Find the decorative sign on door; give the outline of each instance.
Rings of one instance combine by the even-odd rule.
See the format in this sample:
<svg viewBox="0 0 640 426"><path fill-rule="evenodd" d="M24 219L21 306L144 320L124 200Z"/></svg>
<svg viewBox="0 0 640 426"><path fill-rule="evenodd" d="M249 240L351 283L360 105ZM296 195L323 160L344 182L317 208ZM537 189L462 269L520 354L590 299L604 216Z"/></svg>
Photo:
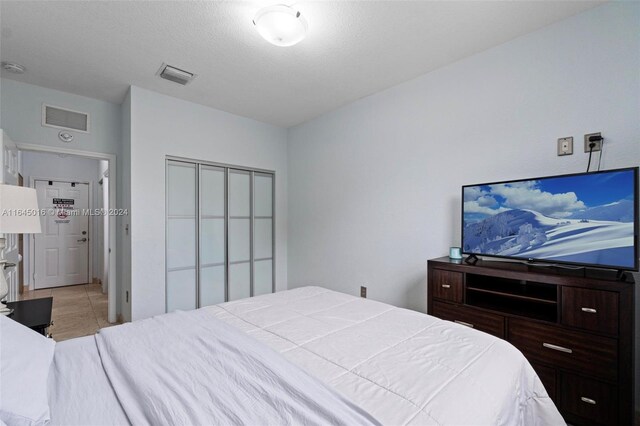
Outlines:
<svg viewBox="0 0 640 426"><path fill-rule="evenodd" d="M73 212L75 201L74 199L64 198L53 198L53 204L57 210L56 215L58 219L55 220L55 223L62 224L68 224L70 221L69 217Z"/></svg>
<svg viewBox="0 0 640 426"><path fill-rule="evenodd" d="M53 204L56 205L73 205L75 204L75 200L73 199L57 198L53 198Z"/></svg>

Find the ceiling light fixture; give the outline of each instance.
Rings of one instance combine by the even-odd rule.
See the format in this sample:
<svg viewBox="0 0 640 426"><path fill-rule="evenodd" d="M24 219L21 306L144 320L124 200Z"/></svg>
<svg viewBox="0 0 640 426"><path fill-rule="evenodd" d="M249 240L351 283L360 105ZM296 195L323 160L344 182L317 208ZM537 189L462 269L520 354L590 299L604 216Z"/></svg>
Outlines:
<svg viewBox="0 0 640 426"><path fill-rule="evenodd" d="M3 70L13 73L18 74L22 74L26 71L25 67L19 64L11 62L2 62L1 65Z"/></svg>
<svg viewBox="0 0 640 426"><path fill-rule="evenodd" d="M308 28L306 20L297 9L284 5L275 5L263 8L258 11L253 21L254 25L261 36L269 42L277 46L293 46L305 38Z"/></svg>

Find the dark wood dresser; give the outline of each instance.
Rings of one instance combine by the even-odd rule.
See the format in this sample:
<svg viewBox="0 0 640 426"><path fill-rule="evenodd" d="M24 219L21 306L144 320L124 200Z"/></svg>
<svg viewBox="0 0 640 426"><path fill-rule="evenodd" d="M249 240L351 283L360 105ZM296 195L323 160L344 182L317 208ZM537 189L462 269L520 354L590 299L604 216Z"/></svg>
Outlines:
<svg viewBox="0 0 640 426"><path fill-rule="evenodd" d="M428 314L462 324L507 340L520 350L531 363L566 421L573 424L631 425L633 421L634 391L634 284L632 274L628 273L620 280L613 271L591 270L571 270L495 261L478 261L474 266L445 257L428 261Z"/></svg>

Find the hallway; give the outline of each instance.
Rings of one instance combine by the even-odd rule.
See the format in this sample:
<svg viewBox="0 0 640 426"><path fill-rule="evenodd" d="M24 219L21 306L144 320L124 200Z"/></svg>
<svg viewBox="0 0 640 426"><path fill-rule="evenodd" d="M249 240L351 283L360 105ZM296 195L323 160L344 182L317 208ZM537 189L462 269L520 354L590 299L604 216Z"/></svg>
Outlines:
<svg viewBox="0 0 640 426"><path fill-rule="evenodd" d="M73 338L95 334L101 328L112 326L108 321L108 302L107 295L102 293L101 284L84 284L57 288L26 291L20 296L20 300L48 297L53 297L52 319L53 325L49 328L49 332L55 341L61 341Z"/></svg>

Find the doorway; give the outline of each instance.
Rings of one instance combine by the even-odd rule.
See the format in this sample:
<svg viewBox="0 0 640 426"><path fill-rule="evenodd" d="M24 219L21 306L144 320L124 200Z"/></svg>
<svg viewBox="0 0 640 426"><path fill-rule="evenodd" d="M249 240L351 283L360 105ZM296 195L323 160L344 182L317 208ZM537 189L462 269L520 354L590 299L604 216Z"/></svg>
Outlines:
<svg viewBox="0 0 640 426"><path fill-rule="evenodd" d="M34 289L39 289L84 284L88 284L92 275L90 271L89 254L93 236L89 234L89 216L85 214L90 208L89 198L90 182L63 181L34 179L39 208L53 212L44 217L42 233L34 235L34 272L33 279Z"/></svg>
<svg viewBox="0 0 640 426"><path fill-rule="evenodd" d="M81 262L68 268L70 272L87 270L87 279L74 277L74 281L68 278L66 287L57 287L56 284L44 283L42 288L40 281L34 283L33 273L36 273L34 264L35 254L32 249L36 244L25 247L27 262L25 269L26 282L31 290L43 293L40 297L44 297L47 292L56 292L60 294L58 300L63 301L84 293L92 303L101 295L105 301L100 303L100 309L104 311L107 320L99 324L101 327L117 322L116 307L116 300L122 299L118 293L116 269L117 256L116 245L116 216L103 213L116 206L116 160L115 155L29 144L17 143L17 147L22 157L32 154L38 154L58 157L61 161L70 159L91 160L99 166L95 179L84 179L63 174L72 168L67 166L58 169L56 173L40 173L24 178L29 186L36 187L37 181L42 181L49 187L49 181L56 182L71 188L71 183L76 183L78 191L82 183L89 183L87 190L91 206L100 210L101 214L85 216L88 226L82 230L82 225L68 235L69 239L76 238L63 247L71 248L74 243L86 243L88 254L88 265L85 269ZM68 218L71 205L62 203L73 198L76 208L75 194L69 196L62 191L56 205L51 195L50 205L57 211L66 209L53 206L66 207ZM59 260L52 256L49 261L57 260L59 275L65 274ZM56 214L48 220L65 220ZM34 243L35 238L30 236L25 243ZM77 241L87 237L87 242ZM75 169L74 176L81 176ZM47 227L43 222L43 232ZM86 230L87 235L81 234Z"/></svg>

